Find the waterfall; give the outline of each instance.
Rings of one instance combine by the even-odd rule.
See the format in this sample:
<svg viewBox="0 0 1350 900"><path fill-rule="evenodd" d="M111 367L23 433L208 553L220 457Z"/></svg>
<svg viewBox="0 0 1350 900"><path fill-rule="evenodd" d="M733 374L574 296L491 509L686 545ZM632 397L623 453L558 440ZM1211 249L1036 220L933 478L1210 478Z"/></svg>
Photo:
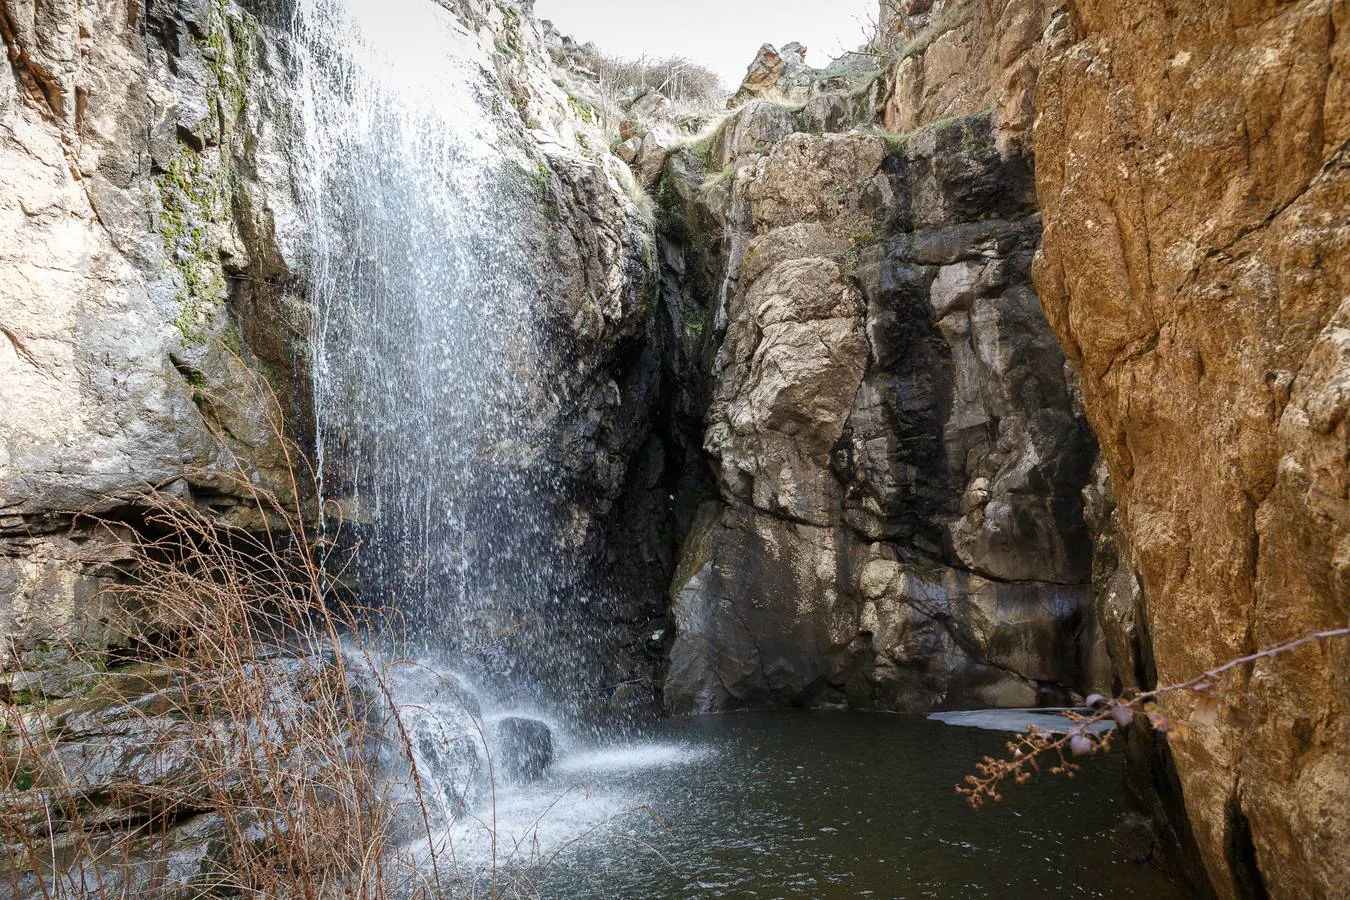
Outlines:
<svg viewBox="0 0 1350 900"><path fill-rule="evenodd" d="M397 608L424 651L453 659L555 602L543 478L535 465L539 440L531 433L540 355L530 307L537 291L526 249L532 162L511 134L509 121L486 100L489 59L453 16L430 0L297 0L292 26L302 135L298 163L306 168L310 287L313 301L312 367L322 490L329 507L343 507L342 533L360 543L347 574L365 602ZM521 675L519 658L507 652L491 661L512 695L533 694L538 681Z"/></svg>

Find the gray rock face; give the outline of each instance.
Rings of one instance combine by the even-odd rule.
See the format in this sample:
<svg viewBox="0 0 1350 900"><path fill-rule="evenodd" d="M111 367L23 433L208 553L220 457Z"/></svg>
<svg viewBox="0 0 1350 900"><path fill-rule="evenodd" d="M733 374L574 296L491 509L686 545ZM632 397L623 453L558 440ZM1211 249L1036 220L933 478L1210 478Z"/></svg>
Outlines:
<svg viewBox="0 0 1350 900"><path fill-rule="evenodd" d="M21 647L74 635L88 626L89 603L118 560L105 558L116 543L72 520L76 512L108 513L134 522L136 493L180 478L177 486L245 526L253 515L229 483L237 473L266 487L286 490L271 394L276 392L286 413L305 406L304 385L274 375L288 371L299 323L281 286L289 274L274 231L293 214L285 191L275 190L276 158L265 131L248 118L277 86L266 77L268 48L258 39L256 19L232 4L149 5L141 19L112 3L77 10L69 4L0 3L3 39L13 64L0 73L0 218L5 235L0 247L0 515L0 633Z"/></svg>
<svg viewBox="0 0 1350 900"><path fill-rule="evenodd" d="M271 790L265 772L295 783L324 778L320 757L288 756L298 733L319 733L306 722L331 721L331 711L314 705L316 682L337 676L331 659L274 657L231 672L205 670L186 678L182 672L148 664L88 674L76 696L44 704L29 703L7 710L7 730L0 743L6 774L6 824L41 836L22 845L8 832L3 879L15 891L4 896L39 897L71 891L77 896L193 897L208 894L213 886L238 887L247 856L284 837L289 825L265 804ZM259 686L266 685L267 699L255 707L230 700ZM371 699L358 691L357 703Z"/></svg>
<svg viewBox="0 0 1350 900"><path fill-rule="evenodd" d="M77 637L101 638L96 596L116 573L116 542L74 520L77 512L107 513L133 529L141 526L137 494L166 483L241 525L256 525L234 478L284 492L288 485L277 429L279 411L288 436L310 446L306 223L297 200L307 188L303 157L286 144L299 134L284 22L249 6L214 1L200 4L152 3L140 20L104 3L80 14L69 4L0 3L5 46L16 63L0 74L0 213L7 235L0 243L0 633L21 649ZM641 190L619 158L586 150L600 144L593 118L569 104L532 17L496 0L463 0L452 9L491 56L490 88L525 169L505 174L531 218L528 279L538 290L537 314L549 339L522 443L504 450L501 476L557 485L550 551L578 562L579 582L595 574L586 564L602 562L606 524L646 435L657 356L641 346L652 300L650 223L637 207ZM606 684L626 680L627 614L608 610L597 619L624 622L606 646ZM647 135L648 158L659 170L661 137Z"/></svg>
<svg viewBox="0 0 1350 900"><path fill-rule="evenodd" d="M706 502L687 538L671 592L677 634L665 687L668 706L680 712L758 705L801 705L918 710L964 705L1027 706L1083 691L1104 677L1092 603L1091 546L1081 504L1096 446L1075 404L1072 377L1042 315L1028 273L1040 232L1026 161L997 153L987 115L958 120L914 133L896 148L863 133L807 135L800 114L767 104L749 104L710 143L730 173L704 179L677 155L666 171L672 194L687 198L685 222L717 221L727 236L707 252L721 275L707 339L711 376L702 440L717 482L717 499ZM662 299L689 313L703 300L692 281L675 273Z"/></svg>
<svg viewBox="0 0 1350 900"><path fill-rule="evenodd" d="M544 774L553 763L555 752L552 733L547 724L541 720L527 717L509 717L496 722L493 735L496 767L510 781L522 782L535 781Z"/></svg>

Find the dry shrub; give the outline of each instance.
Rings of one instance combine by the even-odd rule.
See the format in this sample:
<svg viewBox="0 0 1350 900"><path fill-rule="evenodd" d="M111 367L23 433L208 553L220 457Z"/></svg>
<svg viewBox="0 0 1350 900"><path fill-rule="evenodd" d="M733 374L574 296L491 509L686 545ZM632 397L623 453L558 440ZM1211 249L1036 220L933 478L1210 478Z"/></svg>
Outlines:
<svg viewBox="0 0 1350 900"><path fill-rule="evenodd" d="M318 492L301 454L284 436L280 404L265 382L234 386L228 397L206 395L193 383L203 427L219 436L234 409L262 409L278 457L279 485L269 489L247 470L200 472L111 504L120 514L80 515L81 532L98 538L90 560L118 575L91 605L99 639L15 655L16 662L46 656L26 674L60 677L21 696L0 692L0 838L7 860L0 872L0 897L77 898L243 897L365 900L535 896L546 870L563 851L597 832L601 825L546 853L536 845L499 847L495 826L497 787L480 717L452 680L405 657L398 613L365 609L341 584L350 549L341 549L341 525L331 521L326 536L313 533ZM470 785L445 785L444 772L423 771L421 760L456 752L467 739L485 755L468 777L485 786L491 803L480 818L492 851L487 868L461 872L446 827L463 812ZM464 713L430 738L418 730L428 693ZM416 680L422 693L411 699L400 692ZM183 488L188 482L208 487L198 496Z"/></svg>
<svg viewBox="0 0 1350 900"><path fill-rule="evenodd" d="M705 66L684 57L676 57L628 59L606 55L592 44L584 44L574 50L574 63L591 72L600 84L604 93L613 97L637 96L648 91L657 91L673 101L714 102L724 97L725 91L717 74Z"/></svg>
<svg viewBox="0 0 1350 900"><path fill-rule="evenodd" d="M102 646L73 646L57 654L67 685L52 695L12 696L0 708L0 837L9 858L1 879L19 897L237 896L318 898L443 896L434 857L426 874L389 867L394 842L434 826L381 658L365 649L372 635L387 649L396 622L348 603L339 587L342 566L334 542L313 536L297 499L313 492L299 474L298 455L281 440L290 480L286 498L256 484L245 470L209 475L216 491L247 501L226 516L175 485L158 486L129 501L129 518L86 517L81 524L103 539L100 556L118 559L121 576L96 599L101 626L113 639ZM405 783L390 778L380 762L391 754L408 761Z"/></svg>

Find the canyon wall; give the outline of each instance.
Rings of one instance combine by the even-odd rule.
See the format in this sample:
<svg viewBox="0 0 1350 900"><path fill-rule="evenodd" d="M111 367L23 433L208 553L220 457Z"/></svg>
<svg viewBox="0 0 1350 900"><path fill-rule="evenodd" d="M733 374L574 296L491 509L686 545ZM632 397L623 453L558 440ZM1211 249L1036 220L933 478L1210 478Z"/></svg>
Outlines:
<svg viewBox="0 0 1350 900"><path fill-rule="evenodd" d="M163 738L184 731L177 712L147 713L163 679L148 676L109 619L102 590L127 576L128 535L149 532L147 492L157 489L193 504L217 522L257 532L269 527L251 502L254 489L273 490L317 518L307 460L313 440L309 225L303 212L311 184L303 155L289 11L266 2L38 3L0 0L0 35L8 56L0 77L0 635L0 699L7 722L47 728L60 777L48 784L42 766L8 729L0 743L11 796L20 797L14 820L43 829L58 854L82 846L81 823L96 830L95 843L123 848L85 871L69 871L53 856L58 876L138 896L162 889L196 896L224 839L185 747ZM591 694L609 700L608 685L636 679L651 689L653 660L632 651L649 611L586 583L601 561L605 526L648 429L655 355L643 341L651 313L654 258L645 201L625 165L607 152L599 125L578 114L549 59L538 24L513 3L462 2L449 10L484 52L484 92L507 142L501 185L530 236L523 279L535 298L536 330L548 335L522 441L499 460L504 477L525 472L555 486L551 544L536 551L575 565L578 591L592 589L595 628L563 640L586 649ZM70 819L47 803L72 784L85 815ZM24 856L7 853L6 883L39 896L34 874L7 870ZM146 801L156 812L158 830L145 837ZM195 802L162 807L152 798L187 795ZM301 496L291 495L291 462Z"/></svg>
<svg viewBox="0 0 1350 900"><path fill-rule="evenodd" d="M1046 232L1034 273L1047 316L1080 374L1085 405L1109 468L1126 550L1143 590L1143 629L1160 684L1179 681L1266 645L1350 621L1350 386L1350 193L1347 6L1340 2L1125 4L1070 2L1067 33L1046 54L1037 92L1036 179ZM1340 639L1234 670L1213 688L1216 702L1190 692L1168 698L1162 708L1188 727L1168 735L1186 806L1210 876L1221 896L1330 897L1343 895L1350 864L1350 734L1350 644Z"/></svg>
<svg viewBox="0 0 1350 900"><path fill-rule="evenodd" d="M1067 700L1109 682L1108 661L1095 629L1090 578L1091 543L1083 517L1082 494L1096 449L1076 401L1074 379L1041 314L1028 272L1040 233L1027 158L1000 154L988 113L950 119L896 139L867 131L878 110L875 72L846 82L831 74L802 106L757 99L741 108L704 142L671 155L659 193L664 225L662 302L681 382L700 394L684 435L688 456L700 449L714 469L686 536L671 591L675 636L665 688L666 705L681 712L784 705L917 711L956 706L1026 706Z"/></svg>
<svg viewBox="0 0 1350 900"><path fill-rule="evenodd" d="M784 52L762 50L738 99L751 98L708 143L674 155L666 168L662 307L677 374L682 456L708 455L712 477L686 479L688 533L670 595L676 631L665 698L679 711L790 704L918 709L949 703L1024 703L1029 685L1129 689L1171 683L1285 638L1346 624L1347 469L1345 8L1343 3L1119 4L901 0L884 3L878 80L857 65L812 73ZM1197 890L1227 896L1337 897L1345 860L1347 644L1333 640L1234 671L1206 697L1178 694L1162 705L1178 726L1164 738L1136 726L1129 738L1133 787ZM1038 583L1079 599L1021 615L1020 657L999 657L980 598L1003 578L1029 593ZM1064 465L1014 486L1001 466L1045 439ZM1037 295L1073 369L1061 382L1049 374L1057 356L1044 352ZM1019 530L1009 501L1061 512ZM1100 462L1073 436L1084 411L1102 445ZM1097 633L1074 638L1055 609L1073 608ZM1021 257L1040 241L1040 215L1046 228L1031 290ZM991 308L1004 328L1026 309L1023 327L988 336ZM1064 516L1083 488L1085 532ZM1061 410L1054 428L1026 412ZM987 458L968 443L975 434L996 448ZM1076 666L1064 666L1063 647L1077 647ZM1034 197L1018 184L1034 168Z"/></svg>
<svg viewBox="0 0 1350 900"><path fill-rule="evenodd" d="M4 220L0 252L0 506L0 630L10 651L77 637L101 641L95 597L120 560L107 558L116 536L76 514L101 515L120 527L137 525L136 495L158 485L189 496L240 524L256 524L236 477L281 490L287 483L270 394L278 392L283 413L303 409L308 389L293 361L305 326L288 289L291 273L277 233L294 230L294 205L277 185L286 175L268 139L280 125L261 114L273 105L275 84L259 86L254 102L247 102L249 74L265 53L252 17L215 0L194 5L101 3L0 3L0 26L9 62L0 73L0 213Z"/></svg>
<svg viewBox="0 0 1350 900"><path fill-rule="evenodd" d="M764 705L905 710L1068 701L1090 690L1166 684L1287 637L1347 623L1350 592L1350 347L1345 2L1252 0L1231 4L1017 0L885 0L879 53L818 72L763 52L741 106L702 138L646 125L615 145L572 74L550 60L547 35L518 4L460 0L446 4L491 59L490 92L520 164L502 177L527 211L539 321L550 339L529 435L503 470L533 467L557 487L553 554L571 554L614 583L591 594L595 696L648 704L664 654L666 705L682 713ZM139 493L163 485L236 525L259 527L235 478L286 490L282 433L307 445L311 435L300 161L291 154L284 15L230 2L0 2L0 32L10 59L0 82L0 600L4 701L79 699L43 670L64 640L108 644L96 597L119 573L117 530L144 527ZM1343 892L1350 802L1350 644L1341 640L1235 670L1205 698L1169 697L1163 711L1184 726L1163 737L1132 732L1129 752L1176 843L1190 840L1183 805L1208 879L1222 897L1334 897Z"/></svg>

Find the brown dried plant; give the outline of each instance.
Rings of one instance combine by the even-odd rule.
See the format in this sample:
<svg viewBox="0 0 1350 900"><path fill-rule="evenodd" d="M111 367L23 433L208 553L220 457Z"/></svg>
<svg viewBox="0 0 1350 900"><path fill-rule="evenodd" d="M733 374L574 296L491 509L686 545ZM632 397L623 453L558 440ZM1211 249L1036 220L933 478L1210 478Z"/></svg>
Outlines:
<svg viewBox="0 0 1350 900"><path fill-rule="evenodd" d="M524 859L519 846L499 860L495 830L496 788L490 752L483 761L492 801L485 824L493 851L487 872L461 870L444 826L464 809L433 809L431 774L420 770L397 679L416 668L455 696L455 683L407 658L399 614L362 607L342 584L351 546L344 548L339 510L330 508L324 533L316 533L318 484L299 449L286 437L281 406L269 384L258 378L211 397L193 384L202 427L227 447L225 422L234 408L263 409L269 445L280 450L269 485L239 460L232 469L200 471L103 504L74 518L91 550L88 564L112 581L93 601L89 633L62 649L77 674L75 688L52 697L0 695L0 837L7 859L0 871L0 896L44 898L233 897L376 900L463 897L530 897L562 849ZM478 743L486 750L482 720L471 715ZM200 857L184 857L183 846L198 846ZM519 625L491 638L506 641Z"/></svg>
<svg viewBox="0 0 1350 900"><path fill-rule="evenodd" d="M73 695L0 704L0 840L7 848L6 878L15 895L49 898L145 896L388 897L399 877L388 868L392 838L418 818L429 829L432 819L418 791L407 791L380 772L379 754L399 738L397 707L390 702L386 662L369 647L392 645L398 621L361 608L338 590L343 568L336 542L311 533L312 509L301 508L316 493L301 456L283 436L279 404L261 381L257 389L282 460L280 486L267 488L241 463L225 471L195 472L109 504L118 514L79 514L74 519L106 574L111 560L117 576L93 601L98 639L74 641L64 650L79 683ZM222 402L202 400L203 427L216 431ZM201 859L183 856L184 844L201 848ZM210 485L206 496L194 494L189 484Z"/></svg>
<svg viewBox="0 0 1350 900"><path fill-rule="evenodd" d="M1159 707L1159 699L1172 694L1187 692L1204 696L1196 718L1205 724L1216 720L1226 712L1216 693L1221 678L1229 671L1290 652L1308 644L1350 636L1350 626L1305 633L1232 660L1186 680L1114 699L1094 694L1085 699L1088 711L1066 710L1062 713L1072 725L1063 731L1031 727L1006 744L1007 757L985 756L975 767L977 773L969 775L955 789L975 809L990 801L1000 801L1006 780L1021 785L1043 771L1072 778L1082 765L1073 759L1108 751L1118 730L1128 729L1139 719L1159 733L1187 734L1189 723L1166 716ZM1105 723L1112 726L1100 731L1093 727ZM1230 707L1228 716L1238 716Z"/></svg>

